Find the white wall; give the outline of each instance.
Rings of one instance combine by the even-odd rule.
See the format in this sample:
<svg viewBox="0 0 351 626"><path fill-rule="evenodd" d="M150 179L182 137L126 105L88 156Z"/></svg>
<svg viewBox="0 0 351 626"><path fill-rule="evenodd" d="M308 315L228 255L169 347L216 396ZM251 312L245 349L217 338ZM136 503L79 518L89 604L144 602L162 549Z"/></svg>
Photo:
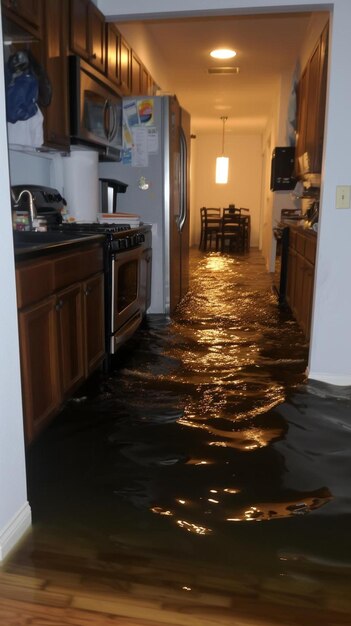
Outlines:
<svg viewBox="0 0 351 626"><path fill-rule="evenodd" d="M325 133L321 196L321 214L317 250L316 283L313 312L309 373L311 378L341 385L351 385L351 333L350 329L351 289L350 273L351 263L351 210L336 210L335 205L336 185L351 185L351 167L349 146L351 145L351 126L349 122L349 115L351 108L351 81L344 79L348 76L351 56L351 39L348 28L351 21L351 3L347 0L338 0L335 4L331 24L331 33L329 47L329 86L327 98L327 115Z"/></svg>
<svg viewBox="0 0 351 626"><path fill-rule="evenodd" d="M261 138L260 134L244 135L225 133L225 156L229 156L229 174L228 185L215 184L215 164L217 156L221 156L222 136L222 127L219 122L218 135L202 133L197 133L197 138L193 141L196 145L196 156L193 154L194 166L192 184L194 188L194 194L192 212L192 223L191 232L193 237L192 244L198 244L200 235L200 207L204 206L211 207L225 207L232 203L239 207L249 208L251 217L251 246L258 246L259 234L260 202L262 164L261 149Z"/></svg>
<svg viewBox="0 0 351 626"><path fill-rule="evenodd" d="M0 403L0 561L4 558L25 530L29 527L31 520L30 509L27 501L24 447L19 355L13 245L9 181L8 157L7 150L2 149L0 153L0 174L1 218L0 281L2 294L0 312L0 370L1 374ZM5 147L7 142L4 100L4 82L0 79L0 144ZM0 15L0 66L3 67L1 19Z"/></svg>

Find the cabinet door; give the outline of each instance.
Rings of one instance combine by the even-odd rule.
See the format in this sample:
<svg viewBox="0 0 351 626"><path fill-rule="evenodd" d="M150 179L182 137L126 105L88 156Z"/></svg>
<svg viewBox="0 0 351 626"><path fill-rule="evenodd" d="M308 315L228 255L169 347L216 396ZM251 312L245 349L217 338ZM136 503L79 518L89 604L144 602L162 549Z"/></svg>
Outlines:
<svg viewBox="0 0 351 626"><path fill-rule="evenodd" d="M58 313L59 335L59 348L61 371L61 380L63 395L68 395L78 384L84 380L83 341L83 321L81 284L76 284L60 292L57 296L57 301L56 306Z"/></svg>
<svg viewBox="0 0 351 626"><path fill-rule="evenodd" d="M302 312L304 304L303 297L304 299L304 291L303 284L305 264L304 258L300 254L296 254L296 272L295 281L294 300L292 310L297 321L301 325Z"/></svg>
<svg viewBox="0 0 351 626"><path fill-rule="evenodd" d="M21 361L23 408L24 412L24 424L26 441L28 445L33 439L49 421L51 416L59 406L61 399L59 376L59 366L57 336L57 323L56 300L54 296L42 302L19 313L19 330Z"/></svg>
<svg viewBox="0 0 351 626"><path fill-rule="evenodd" d="M86 371L86 377L100 364L104 357L105 353L105 337L104 314L104 277L102 273L91 278L84 283L83 288L85 341L86 351L85 357Z"/></svg>
<svg viewBox="0 0 351 626"><path fill-rule="evenodd" d="M68 77L67 50L68 28L68 9L67 0L63 0L59 3L55 0L45 0L44 9L44 38L46 70L52 85L52 97L50 105L43 110L45 123L45 145L68 151L70 146L69 127Z"/></svg>
<svg viewBox="0 0 351 626"><path fill-rule="evenodd" d="M306 68L302 75L298 86L297 95L297 108L298 112L296 146L295 167L297 175L301 175L303 172L303 168L301 164L301 160L306 149L305 147L306 143L306 124L308 100L308 72Z"/></svg>
<svg viewBox="0 0 351 626"><path fill-rule="evenodd" d="M123 95L129 95L131 92L131 49L126 41L121 36L120 49L120 70L121 86L121 90Z"/></svg>
<svg viewBox="0 0 351 626"><path fill-rule="evenodd" d="M24 27L29 26L31 32L39 36L42 29L42 0L2 0L2 5L11 11L11 18L19 18L18 24Z"/></svg>
<svg viewBox="0 0 351 626"><path fill-rule="evenodd" d="M131 87L132 95L139 95L142 93L141 90L142 65L140 61L134 52L132 52L131 65Z"/></svg>
<svg viewBox="0 0 351 626"><path fill-rule="evenodd" d="M296 252L289 246L288 261L287 279L286 296L286 300L291 310L293 310L294 306L295 298L295 292L296 270Z"/></svg>
<svg viewBox="0 0 351 626"><path fill-rule="evenodd" d="M326 102L327 80L328 50L328 38L329 26L328 24L321 36L320 45L320 67L319 90L320 95L316 130L316 146L314 166L314 171L321 172L322 165L323 145L324 136L325 114Z"/></svg>
<svg viewBox="0 0 351 626"><path fill-rule="evenodd" d="M121 53L121 35L117 28L116 28L114 24L109 23L107 26L107 75L116 85L120 85L121 79L120 69L121 61L120 55Z"/></svg>
<svg viewBox="0 0 351 626"><path fill-rule="evenodd" d="M104 73L106 68L106 39L105 20L103 15L93 3L89 3L88 17L89 21L88 29L89 39L89 62L97 69Z"/></svg>
<svg viewBox="0 0 351 626"><path fill-rule="evenodd" d="M307 152L310 172L316 172L315 165L316 158L317 130L318 111L319 107L320 93L320 45L318 45L314 51L309 63L308 76L308 94L307 98L308 102L307 111L306 122L305 151Z"/></svg>
<svg viewBox="0 0 351 626"><path fill-rule="evenodd" d="M149 74L145 67L143 65L141 68L141 94L144 95L149 95L149 85L150 83L149 78Z"/></svg>
<svg viewBox="0 0 351 626"><path fill-rule="evenodd" d="M89 53L89 43L88 28L89 18L88 20L89 4L90 0L70 0L70 44L71 50L88 61Z"/></svg>
<svg viewBox="0 0 351 626"><path fill-rule="evenodd" d="M308 340L310 336L311 319L312 309L313 296L314 278L314 273L315 269L313 265L304 259L303 267L302 286L302 298L300 314L300 325L304 332L307 339Z"/></svg>

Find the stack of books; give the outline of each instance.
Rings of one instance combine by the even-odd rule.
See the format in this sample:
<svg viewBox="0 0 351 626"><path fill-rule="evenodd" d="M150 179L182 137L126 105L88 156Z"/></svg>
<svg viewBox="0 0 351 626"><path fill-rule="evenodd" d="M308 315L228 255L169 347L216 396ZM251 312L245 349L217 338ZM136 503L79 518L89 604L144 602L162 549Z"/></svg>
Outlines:
<svg viewBox="0 0 351 626"><path fill-rule="evenodd" d="M140 216L136 214L130 213L98 213L98 223L119 224L129 224L132 228L140 226Z"/></svg>

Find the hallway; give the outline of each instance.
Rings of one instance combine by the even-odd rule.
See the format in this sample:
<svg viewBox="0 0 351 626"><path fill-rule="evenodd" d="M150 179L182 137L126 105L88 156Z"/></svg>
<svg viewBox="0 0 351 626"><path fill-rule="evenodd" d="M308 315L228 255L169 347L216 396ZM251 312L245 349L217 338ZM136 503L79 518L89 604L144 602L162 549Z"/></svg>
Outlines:
<svg viewBox="0 0 351 626"><path fill-rule="evenodd" d="M121 353L113 371L107 376L96 374L27 452L29 502L33 513L33 529L0 570L0 620L1 626L50 625L189 626L332 626L351 622L351 538L351 390L304 382L309 347L289 313L278 308L261 256L254 250L244 257L191 251L191 290L173 320L151 316Z"/></svg>

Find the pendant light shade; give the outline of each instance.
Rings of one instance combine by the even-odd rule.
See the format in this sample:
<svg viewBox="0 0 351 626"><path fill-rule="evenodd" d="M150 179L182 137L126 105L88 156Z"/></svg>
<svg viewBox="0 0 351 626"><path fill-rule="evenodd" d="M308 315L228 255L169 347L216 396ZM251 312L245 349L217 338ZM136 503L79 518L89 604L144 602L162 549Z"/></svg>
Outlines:
<svg viewBox="0 0 351 626"><path fill-rule="evenodd" d="M227 157L221 156L223 157L217 157L216 160L216 183L219 184L227 184L228 180L229 158Z"/></svg>
<svg viewBox="0 0 351 626"><path fill-rule="evenodd" d="M216 184L228 184L229 158L224 156L224 143L225 123L228 118L223 115L221 118L223 126L222 127L222 155L216 159L216 176L215 180Z"/></svg>

